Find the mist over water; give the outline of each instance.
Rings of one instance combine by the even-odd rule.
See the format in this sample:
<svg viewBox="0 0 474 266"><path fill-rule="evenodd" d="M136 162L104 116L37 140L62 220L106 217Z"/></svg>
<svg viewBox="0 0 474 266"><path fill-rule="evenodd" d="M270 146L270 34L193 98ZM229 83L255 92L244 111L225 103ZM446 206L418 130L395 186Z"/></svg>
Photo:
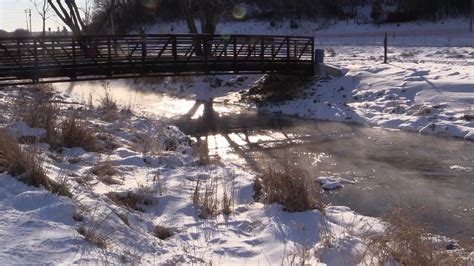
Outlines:
<svg viewBox="0 0 474 266"><path fill-rule="evenodd" d="M197 138L207 138L211 153L227 160L246 165L257 171L271 163L281 164L289 161L297 164L309 172L311 176L337 176L356 181L356 184L346 184L341 190L326 192L328 204L348 206L361 214L381 217L395 207L401 207L414 213L421 221L431 224L435 232L455 237L474 235L474 153L474 143L452 138L425 136L408 132L365 127L356 125L306 120L268 114L262 114L253 109L217 102L203 102L190 98L182 98L154 92L142 87L138 88L125 82L113 82L110 86L113 98L121 105L129 105L138 112L178 125L184 132ZM86 103L91 96L96 102L103 96L104 90L99 82L90 83L62 84L55 85L58 91L77 96Z"/></svg>

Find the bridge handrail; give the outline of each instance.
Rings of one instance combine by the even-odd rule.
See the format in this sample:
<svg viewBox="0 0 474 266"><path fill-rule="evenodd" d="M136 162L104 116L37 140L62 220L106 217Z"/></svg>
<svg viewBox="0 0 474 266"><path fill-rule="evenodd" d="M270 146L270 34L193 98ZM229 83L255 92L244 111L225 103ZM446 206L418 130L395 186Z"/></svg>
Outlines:
<svg viewBox="0 0 474 266"><path fill-rule="evenodd" d="M74 37L74 36L44 36L9 38L0 38L0 82L18 79L30 79L34 82L39 82L43 78L68 77L73 81L81 76L100 75L106 78L121 77L131 75L149 76L170 73L177 75L194 73L201 74L226 73L230 71L252 73L265 73L277 71L290 73L303 72L312 72L314 65L314 38L307 36L269 35L253 35L241 34L235 35L211 34L133 34L131 35L103 35Z"/></svg>

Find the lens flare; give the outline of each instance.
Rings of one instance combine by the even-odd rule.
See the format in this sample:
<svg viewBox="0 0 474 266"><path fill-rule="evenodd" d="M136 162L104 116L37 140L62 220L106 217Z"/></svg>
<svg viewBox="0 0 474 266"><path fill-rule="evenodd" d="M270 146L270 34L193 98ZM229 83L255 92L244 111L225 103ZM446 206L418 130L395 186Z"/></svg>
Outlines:
<svg viewBox="0 0 474 266"><path fill-rule="evenodd" d="M149 13L152 14L156 13L156 12L158 8L158 0L146 0L142 1L142 3L143 5Z"/></svg>
<svg viewBox="0 0 474 266"><path fill-rule="evenodd" d="M237 4L233 7L232 14L235 19L240 20L244 19L247 13L245 6Z"/></svg>

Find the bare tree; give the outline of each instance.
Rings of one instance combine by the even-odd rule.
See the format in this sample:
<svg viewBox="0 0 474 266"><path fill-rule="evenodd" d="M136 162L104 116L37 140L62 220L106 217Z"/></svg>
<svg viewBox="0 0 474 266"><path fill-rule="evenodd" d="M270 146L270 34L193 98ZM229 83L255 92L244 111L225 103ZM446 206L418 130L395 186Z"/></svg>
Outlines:
<svg viewBox="0 0 474 266"><path fill-rule="evenodd" d="M113 22L113 12L116 7L117 1L115 0L95 0L95 7L97 8L105 11L105 14L99 24L102 24L101 28L97 29L95 33L100 34L104 33L105 29L106 29L108 25L111 29L112 27L112 32L114 32L113 27L114 27Z"/></svg>
<svg viewBox="0 0 474 266"><path fill-rule="evenodd" d="M87 28L86 19L89 15L84 12L81 12L77 5L75 0L56 0L54 3L54 0L47 0L49 4L56 14L66 25L69 29L73 32L74 36L79 37L83 35L92 34L102 34L112 14L113 9L115 8L116 0L100 0L96 1L96 5L106 10L104 20L101 28L97 29L92 29L88 27Z"/></svg>
<svg viewBox="0 0 474 266"><path fill-rule="evenodd" d="M215 33L220 16L225 10L225 5L224 0L196 0L199 16L201 24L201 33L214 34ZM194 18L194 13L192 12L193 6L193 1L187 0L179 0L180 7L184 17L185 17L190 33L198 33Z"/></svg>
<svg viewBox="0 0 474 266"><path fill-rule="evenodd" d="M51 10L47 0L31 0L31 1L34 5L37 12L40 16L42 19L42 36L44 37L46 34L46 21L50 16L51 15L50 12Z"/></svg>
<svg viewBox="0 0 474 266"><path fill-rule="evenodd" d="M56 3L53 2L53 0L48 0L49 4L56 14L66 25L73 33L75 37L79 37L84 34L85 36L87 33L87 29L81 14L75 0L56 0Z"/></svg>

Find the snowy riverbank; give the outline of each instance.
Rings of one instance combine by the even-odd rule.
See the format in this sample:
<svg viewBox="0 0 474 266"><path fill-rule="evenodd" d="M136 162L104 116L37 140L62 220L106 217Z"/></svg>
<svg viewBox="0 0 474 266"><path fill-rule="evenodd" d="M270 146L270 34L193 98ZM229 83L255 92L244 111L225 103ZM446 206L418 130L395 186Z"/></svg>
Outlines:
<svg viewBox="0 0 474 266"><path fill-rule="evenodd" d="M217 161L203 162L199 145L190 145L189 138L176 128L146 116L134 115L122 106L113 113L94 109L62 94L55 94L51 101L60 103L60 117L79 111L93 132L100 150L86 151L81 148L63 148L51 150L44 142L22 146L35 147L48 177L54 182L66 184L72 194L71 198L56 195L42 188L29 187L6 173L0 174L0 209L4 218L0 224L0 235L6 244L0 247L0 261L7 263L120 263L167 264L182 263L243 264L291 264L303 261L307 263L331 265L369 263L379 260L370 251L367 238L384 232L385 225L380 219L359 215L346 207L328 206L323 211L313 210L288 214L279 203L267 205L254 200L254 180L258 174L230 161ZM0 90L0 104L3 110L1 124L9 129L15 129L17 137L45 134L43 129L31 129L17 121L18 89ZM452 245L450 240L444 239L441 245ZM209 200L203 210L203 198ZM206 93L199 90L204 95L212 94L212 89ZM232 92L236 99L238 93Z"/></svg>
<svg viewBox="0 0 474 266"><path fill-rule="evenodd" d="M49 149L49 145L41 142L34 146L51 181L64 182L72 194L71 198L55 195L43 188L30 187L5 173L0 174L0 209L2 216L0 236L4 244L0 248L0 262L7 263L119 263L172 264L176 263L249 264L278 264L304 260L310 263L340 264L345 259L355 263L366 260L363 237L383 230L383 226L379 219L358 215L345 207L326 207L326 216L317 210L287 214L279 204L265 205L254 200L253 193L254 173L236 164L220 162L204 165L194 156L187 137L176 128L152 119L119 112L117 121L107 122L101 114L93 112L85 114L104 150L92 152L79 148L61 148L60 152ZM17 91L12 89L0 91L0 103L5 111L1 123L8 128L16 128L16 137L44 134L44 131L13 122L18 118L13 117ZM203 217L202 211L193 201L198 182L204 189L215 185L216 217ZM224 214L222 208L225 192L231 199L231 213ZM54 100L68 103L71 99L57 96ZM65 112L72 111L66 103L61 108ZM165 240L160 239L163 231L169 234Z"/></svg>
<svg viewBox="0 0 474 266"><path fill-rule="evenodd" d="M414 131L424 134L433 134L458 137L474 141L474 48L391 48L389 52L389 64L383 64L380 57L381 49L377 47L329 47L329 51L335 55L327 60L349 70L344 77L318 81L314 86L308 86L297 98L278 105L266 105L265 110L308 118L344 122L351 122L376 126Z"/></svg>

